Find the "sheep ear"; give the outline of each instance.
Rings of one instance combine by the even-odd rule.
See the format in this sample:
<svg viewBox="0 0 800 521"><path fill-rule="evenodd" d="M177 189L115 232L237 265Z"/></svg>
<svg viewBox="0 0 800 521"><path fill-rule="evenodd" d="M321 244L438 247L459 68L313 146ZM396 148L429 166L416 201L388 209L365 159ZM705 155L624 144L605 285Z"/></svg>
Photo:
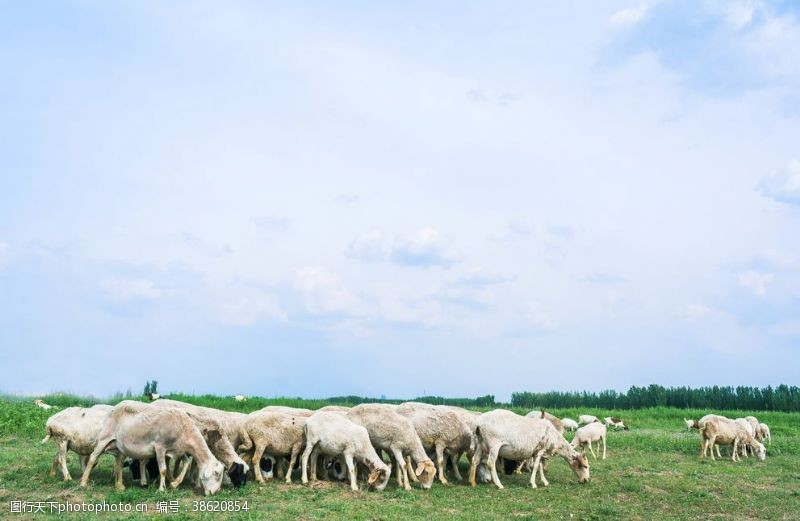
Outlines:
<svg viewBox="0 0 800 521"><path fill-rule="evenodd" d="M214 445L221 439L221 435L219 431L217 430L209 430L207 436L207 443L209 447L213 446Z"/></svg>
<svg viewBox="0 0 800 521"><path fill-rule="evenodd" d="M368 482L369 485L373 485L378 479L378 471L376 470L371 472L369 477Z"/></svg>
<svg viewBox="0 0 800 521"><path fill-rule="evenodd" d="M422 462L420 462L417 467L415 471L415 475L418 476L419 476L424 472L425 468Z"/></svg>

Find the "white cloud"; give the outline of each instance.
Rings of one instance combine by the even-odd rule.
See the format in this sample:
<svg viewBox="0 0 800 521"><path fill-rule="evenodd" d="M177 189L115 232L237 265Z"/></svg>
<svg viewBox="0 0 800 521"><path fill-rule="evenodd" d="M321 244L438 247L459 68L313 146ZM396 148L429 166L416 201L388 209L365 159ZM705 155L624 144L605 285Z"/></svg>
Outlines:
<svg viewBox="0 0 800 521"><path fill-rule="evenodd" d="M765 297L767 293L767 287L773 278L772 274L763 273L753 270L748 270L739 274L738 279L740 285L745 288L751 291L758 297Z"/></svg>
<svg viewBox="0 0 800 521"><path fill-rule="evenodd" d="M758 189L761 194L783 203L795 205L800 205L800 160L792 159L786 167L772 176L763 179L759 184Z"/></svg>
<svg viewBox="0 0 800 521"><path fill-rule="evenodd" d="M610 18L611 23L616 25L627 26L637 25L645 16L649 9L648 4L640 4L640 5L623 9L613 14Z"/></svg>
<svg viewBox="0 0 800 521"><path fill-rule="evenodd" d="M721 316L721 313L717 310L711 307L701 304L694 303L692 304L688 304L678 309L677 314L681 319L688 323L693 323L703 319L717 317Z"/></svg>
<svg viewBox="0 0 800 521"><path fill-rule="evenodd" d="M161 290L150 280L142 278L109 278L102 281L102 288L110 297L120 300L155 300L160 298L163 294Z"/></svg>
<svg viewBox="0 0 800 521"><path fill-rule="evenodd" d="M331 313L339 313L347 315L360 315L365 312L358 300L343 284L337 275L321 267L304 267L295 272L295 288L303 295L307 310L312 313L318 314Z"/></svg>
<svg viewBox="0 0 800 521"><path fill-rule="evenodd" d="M234 326L249 326L263 319L276 319L285 322L288 318L286 312L281 308L275 296L254 290L250 290L238 295L229 295L222 298L219 308L219 316L221 323Z"/></svg>
<svg viewBox="0 0 800 521"><path fill-rule="evenodd" d="M734 29L739 30L750 24L757 9L761 8L762 2L757 0L742 0L740 1L731 1L726 3L724 7L724 15L725 19Z"/></svg>
<svg viewBox="0 0 800 521"><path fill-rule="evenodd" d="M372 230L359 235L349 244L345 253L348 257L366 261L375 261L385 259L387 254L387 249L383 234L380 230Z"/></svg>
<svg viewBox="0 0 800 521"><path fill-rule="evenodd" d="M392 248L391 257L395 263L408 266L420 266L449 265L454 262L454 257L446 251L437 231L429 226L419 230L414 234L396 239Z"/></svg>

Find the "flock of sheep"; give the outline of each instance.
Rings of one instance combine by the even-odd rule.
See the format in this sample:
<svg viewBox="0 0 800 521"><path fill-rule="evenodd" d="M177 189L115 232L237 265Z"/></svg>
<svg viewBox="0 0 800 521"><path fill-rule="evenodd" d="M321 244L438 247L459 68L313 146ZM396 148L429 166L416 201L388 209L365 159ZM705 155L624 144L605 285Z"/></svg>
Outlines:
<svg viewBox="0 0 800 521"><path fill-rule="evenodd" d="M369 488L384 489L393 471L398 485L410 491L412 481L428 490L437 476L442 485L448 483L447 472L461 481L458 462L465 453L470 461L469 483L490 482L503 489L496 470L499 461L508 472L520 472L525 468L531 471L530 486L546 485L545 462L554 455L564 458L582 484L591 478L586 449L596 458L594 443L605 460L607 427L628 429L620 419L581 415L578 420L560 419L544 411L533 411L524 416L500 408L483 414L456 407L410 402L399 404L364 404L353 407L327 406L316 411L272 405L248 414L214 409L167 399L158 399L150 403L124 401L114 406L70 407L48 418L44 443L53 438L58 447L50 473L53 478L60 467L64 480L72 479L66 465L68 449L80 455L82 467L81 487L86 485L100 455L107 453L115 456L115 487L123 490L123 467L128 466L134 479L146 486L148 477L160 479L159 490L164 490L167 481L175 489L187 478L208 495L216 493L224 483L242 487L250 475L261 484L275 474L290 484L293 470L299 467L303 484L321 477L350 481L351 488L358 491L357 478L361 472ZM697 422L687 420L687 426L699 428L707 445L723 444L746 445L763 459L764 448L756 438L739 432L740 422L708 415ZM576 431L571 443L564 436L565 430ZM729 433L725 420L736 424ZM390 465L381 456L388 453Z"/></svg>
<svg viewBox="0 0 800 521"><path fill-rule="evenodd" d="M766 456L766 449L762 442L767 439L771 445L771 433L767 424L761 423L755 416L748 416L744 418L730 419L719 415L709 414L696 421L694 420L684 419L688 429L699 429L701 434L701 458L705 458L706 454L710 452L711 459L715 461L714 452L716 447L717 456L721 457L719 445L731 445L731 457L733 461L737 461L740 454L747 456L748 452L757 456L760 461L764 461Z"/></svg>

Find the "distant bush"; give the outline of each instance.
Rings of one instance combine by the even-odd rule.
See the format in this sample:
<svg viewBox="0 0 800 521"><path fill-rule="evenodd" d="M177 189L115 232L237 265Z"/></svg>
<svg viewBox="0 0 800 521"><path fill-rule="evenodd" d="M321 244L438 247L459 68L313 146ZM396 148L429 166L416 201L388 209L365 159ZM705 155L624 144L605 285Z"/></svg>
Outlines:
<svg viewBox="0 0 800 521"><path fill-rule="evenodd" d="M691 408L711 410L751 410L800 412L800 388L783 384L776 387L718 386L694 388L684 387L665 387L653 384L646 387L631 387L626 393L609 390L598 392L517 392L512 394L511 405L524 408L545 407L567 408L572 407L585 407L611 409L637 409L653 407Z"/></svg>

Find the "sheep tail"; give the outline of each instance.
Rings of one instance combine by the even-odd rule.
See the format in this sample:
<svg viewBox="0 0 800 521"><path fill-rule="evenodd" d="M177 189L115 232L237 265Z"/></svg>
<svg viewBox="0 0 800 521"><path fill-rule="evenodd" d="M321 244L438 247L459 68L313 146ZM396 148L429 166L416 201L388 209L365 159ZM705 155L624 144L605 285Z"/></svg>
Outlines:
<svg viewBox="0 0 800 521"><path fill-rule="evenodd" d="M46 435L44 438L41 442L41 444L45 444L51 437L51 430L49 426L47 427L46 428Z"/></svg>

